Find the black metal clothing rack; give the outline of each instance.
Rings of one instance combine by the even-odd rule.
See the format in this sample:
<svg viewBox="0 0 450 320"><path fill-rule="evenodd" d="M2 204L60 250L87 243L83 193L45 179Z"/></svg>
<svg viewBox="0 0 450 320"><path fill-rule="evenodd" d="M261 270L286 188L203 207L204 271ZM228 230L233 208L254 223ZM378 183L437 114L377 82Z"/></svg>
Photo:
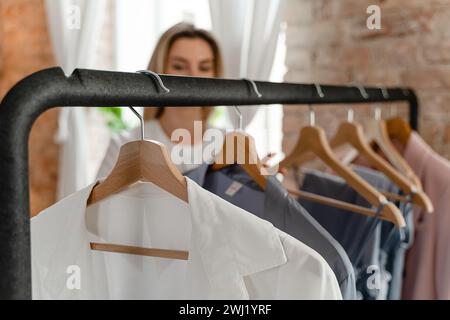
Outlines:
<svg viewBox="0 0 450 320"><path fill-rule="evenodd" d="M31 299L30 217L29 204L28 159L28 137L32 125L38 116L48 109L57 106L65 107L78 106L199 106L233 105L294 104L367 103L393 101L405 101L409 103L409 114L411 127L417 130L418 105L415 93L411 89L393 88L386 89L383 95L381 88L365 87L368 97L364 98L357 87L334 86L320 86L325 96L319 97L315 84L306 84L255 82L262 97L257 96L248 81L224 79L214 79L160 75L164 85L170 89L170 93L161 93L153 80L144 74L77 69L67 78L61 68L50 68L35 73L18 82L6 95L0 106L0 236L0 299Z"/></svg>

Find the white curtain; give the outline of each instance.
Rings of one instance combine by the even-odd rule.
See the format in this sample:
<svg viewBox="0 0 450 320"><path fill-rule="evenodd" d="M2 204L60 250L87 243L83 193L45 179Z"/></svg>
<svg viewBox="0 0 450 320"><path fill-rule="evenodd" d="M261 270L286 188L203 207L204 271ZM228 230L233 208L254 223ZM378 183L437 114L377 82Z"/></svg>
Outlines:
<svg viewBox="0 0 450 320"><path fill-rule="evenodd" d="M70 75L75 68L93 68L94 57L105 6L105 0L46 0L46 11L52 46L57 63L62 67L66 75ZM58 200L89 184L88 173L89 149L86 122L86 108L78 107L76 108L62 108L59 117L59 131L56 139L60 144L59 174L58 189Z"/></svg>
<svg viewBox="0 0 450 320"><path fill-rule="evenodd" d="M280 27L283 18L287 0L209 0L213 32L217 38L223 51L226 77L235 78L249 78L255 80L269 80L276 50ZM243 115L243 127L246 128L257 112L257 107L240 108Z"/></svg>

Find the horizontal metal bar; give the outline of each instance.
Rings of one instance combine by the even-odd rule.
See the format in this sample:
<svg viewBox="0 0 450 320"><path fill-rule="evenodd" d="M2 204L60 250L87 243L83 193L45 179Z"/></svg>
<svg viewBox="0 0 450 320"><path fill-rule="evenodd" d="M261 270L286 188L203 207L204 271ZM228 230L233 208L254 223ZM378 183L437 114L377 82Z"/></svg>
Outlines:
<svg viewBox="0 0 450 320"><path fill-rule="evenodd" d="M31 127L38 116L51 107L90 106L204 106L229 105L298 104L355 103L393 101L409 101L413 109L411 115L417 117L417 101L413 91L396 88L387 90L389 99L384 98L380 89L371 87L365 88L370 97L364 99L357 87L321 86L324 97L320 97L314 84L273 83L256 81L255 83L262 97L258 97L249 81L240 80L216 79L160 75L164 85L170 89L170 93L159 93L157 86L151 78L143 74L77 69L67 78L60 68L51 68L33 74L16 84L4 98L0 107L0 217L0 298L31 298L31 280L29 212L28 165L28 138Z"/></svg>
<svg viewBox="0 0 450 320"><path fill-rule="evenodd" d="M380 102L387 101L408 101L414 93L412 90L406 90L399 88L387 88L388 100L384 97L380 88L372 87L366 87L368 99L363 98L359 90L355 87L348 87L328 85L320 86L325 96L320 99L314 84L275 83L254 81L262 95L260 99L254 92L250 84L243 80L217 79L161 75L162 82L170 89L170 93L160 93L151 78L142 74L79 69L75 70L71 76L66 77L60 68L52 68L35 73L18 83L5 98L4 103L9 103L11 98L30 101L30 94L39 99L33 102L38 105L45 101L39 109L55 106L112 106L125 105L148 106L193 106L234 105L277 104L303 104Z"/></svg>

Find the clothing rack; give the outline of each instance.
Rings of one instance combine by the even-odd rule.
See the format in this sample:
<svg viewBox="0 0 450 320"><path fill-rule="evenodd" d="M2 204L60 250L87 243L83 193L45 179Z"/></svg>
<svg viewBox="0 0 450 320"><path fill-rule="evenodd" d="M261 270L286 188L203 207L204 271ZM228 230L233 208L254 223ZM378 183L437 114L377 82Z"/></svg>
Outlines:
<svg viewBox="0 0 450 320"><path fill-rule="evenodd" d="M411 127L416 130L419 108L416 96L413 90L400 88L386 88L384 91L375 87L364 87L369 97L363 98L359 87L320 85L324 96L320 97L315 84L272 83L256 81L255 83L262 96L257 95L250 82L241 80L217 79L161 75L161 79L170 92L160 92L159 87L148 75L137 73L130 73L77 69L67 78L60 67L56 67L37 72L21 80L7 93L0 106L0 218L0 299L31 299L30 223L28 167L28 138L32 125L38 116L48 109L57 106L67 107L76 106L203 106L226 105L308 104L366 103L404 101L409 102L409 114Z"/></svg>

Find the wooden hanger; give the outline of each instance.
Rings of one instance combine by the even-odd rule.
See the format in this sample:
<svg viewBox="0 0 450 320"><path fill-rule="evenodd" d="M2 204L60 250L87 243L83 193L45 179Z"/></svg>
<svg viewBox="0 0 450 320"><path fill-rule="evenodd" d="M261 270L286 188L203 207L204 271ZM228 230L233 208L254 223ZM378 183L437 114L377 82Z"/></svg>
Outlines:
<svg viewBox="0 0 450 320"><path fill-rule="evenodd" d="M366 135L371 144L376 144L381 150L391 164L412 182L413 182L418 190L423 190L420 180L406 161L394 146L389 136L389 131L386 122L381 119L381 108L375 108L375 115L374 119L367 122L365 126L366 130ZM380 87L382 94L385 99L389 99L389 93L384 87Z"/></svg>
<svg viewBox="0 0 450 320"><path fill-rule="evenodd" d="M417 189L415 185L396 170L385 160L372 149L365 137L362 126L357 123L347 121L340 124L336 134L330 142L330 147L334 149L345 144L349 144L358 151L360 155L364 156L376 169L383 173L406 194L412 194L412 202L429 212L433 212L433 206L430 199L428 197L423 191ZM401 200L406 201L406 197Z"/></svg>
<svg viewBox="0 0 450 320"><path fill-rule="evenodd" d="M116 193L121 191L137 182L150 182L154 184L185 202L188 202L187 185L185 178L171 161L170 157L164 145L155 141L144 140L143 126L144 126L142 117L134 109L130 107L134 113L138 115L141 122L141 140L127 143L120 148L118 159L109 176L102 182L97 184L93 189L88 200L88 206L96 203ZM184 251L137 247L105 243L91 243L91 249L95 250L140 255L182 260L188 260L188 252Z"/></svg>
<svg viewBox="0 0 450 320"><path fill-rule="evenodd" d="M232 164L240 164L246 173L264 190L267 184L265 177L261 174L266 169L262 166L257 154L255 144L253 137L241 131L237 131L226 135L225 140L220 152L216 157L215 163L211 167L212 170L219 170ZM342 201L326 197L303 191L293 190L287 189L288 193L298 198L316 202L333 207L358 213L368 216L374 216L375 212L374 210ZM382 214L380 218L385 220L392 221L388 216ZM245 147L238 150L239 144Z"/></svg>
<svg viewBox="0 0 450 320"><path fill-rule="evenodd" d="M324 205L335 208L353 212L367 216L373 217L376 213L373 209L368 208L357 205L343 201L327 197L304 191L287 189L288 193L294 197L303 199L308 201L312 201ZM387 215L384 214L380 215L380 219L391 222L395 224L395 222Z"/></svg>
<svg viewBox="0 0 450 320"><path fill-rule="evenodd" d="M240 110L236 105L234 108L238 117L238 130L227 134L220 151L215 157L214 163L211 167L212 170L217 171L225 167L235 164L239 164L243 169L257 184L262 190L265 190L266 184L265 174L267 169L263 167L257 153L256 145L253 137L246 133L242 129L242 114ZM257 87L254 81L246 79L242 79L248 82L253 86L253 89L258 97L262 96Z"/></svg>
<svg viewBox="0 0 450 320"><path fill-rule="evenodd" d="M381 217L393 223L400 228L406 225L404 218L398 208L392 203L387 201L385 197L355 173L340 162L335 155L328 143L324 130L314 125L314 113L310 108L310 125L301 129L299 139L293 150L285 159L280 162L280 167L290 168L292 166L299 166L303 164L304 154L311 152L319 158L335 172L345 180L351 187L365 198L373 207L377 207L387 202L384 206L381 212ZM352 206L346 206L345 210L354 211ZM373 211L369 215L374 217L376 213ZM320 202L321 198L316 200Z"/></svg>
<svg viewBox="0 0 450 320"><path fill-rule="evenodd" d="M396 139L397 140L404 146L408 143L412 130L408 122L406 122L403 118L399 117L394 117L387 120L386 121L386 125L389 137L392 139Z"/></svg>
<svg viewBox="0 0 450 320"><path fill-rule="evenodd" d="M393 201L400 201L405 202L407 199L401 195L390 192L379 190L380 193L385 196L388 200ZM310 152L307 152L303 155L299 156L298 161L300 163L306 163L315 159L317 156ZM347 165L349 165L345 162L342 162L342 164ZM334 206L331 204L330 202L330 206ZM350 162L351 163L352 159Z"/></svg>
<svg viewBox="0 0 450 320"><path fill-rule="evenodd" d="M391 164L405 176L415 185L417 189L422 190L422 186L420 180L406 161L395 147L390 139L388 129L385 121L377 119L373 119L365 123L365 129L366 135L369 141L375 143L381 150Z"/></svg>
<svg viewBox="0 0 450 320"><path fill-rule="evenodd" d="M233 164L237 164L241 166L246 173L255 181L262 190L265 190L266 184L266 179L263 174L266 170L262 165L257 153L255 142L252 136L242 131L235 131L226 135L222 146L220 152L216 155L214 163L211 167L212 170L216 171Z"/></svg>
<svg viewBox="0 0 450 320"><path fill-rule="evenodd" d="M118 159L109 176L102 182L97 184L92 191L89 198L88 203L90 205L102 200L111 195L121 191L135 183L140 181L145 182L151 182L182 200L188 203L187 191L187 187L185 179L172 162L164 145L156 141L140 140L142 141L134 141L124 144L120 149Z"/></svg>

